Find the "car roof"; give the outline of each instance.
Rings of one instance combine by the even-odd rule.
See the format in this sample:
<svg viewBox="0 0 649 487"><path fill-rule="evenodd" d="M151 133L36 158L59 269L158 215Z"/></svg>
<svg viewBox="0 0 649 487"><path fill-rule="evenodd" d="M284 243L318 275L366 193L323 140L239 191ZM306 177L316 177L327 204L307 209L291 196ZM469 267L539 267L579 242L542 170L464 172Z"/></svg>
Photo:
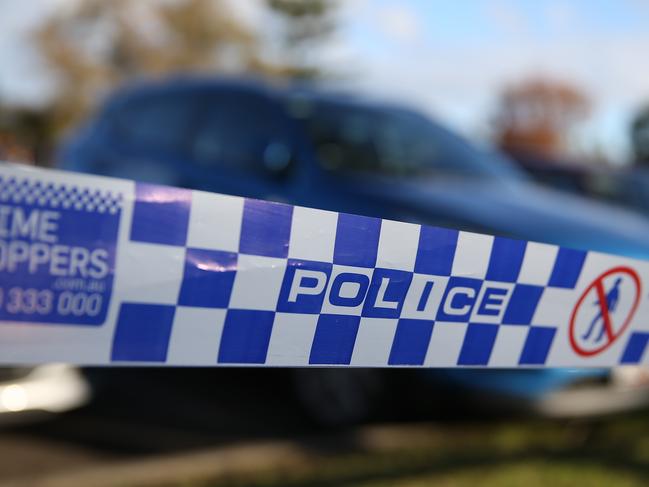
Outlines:
<svg viewBox="0 0 649 487"><path fill-rule="evenodd" d="M289 99L293 97L300 97L319 103L334 104L388 112L406 112L422 116L419 112L400 105L373 101L355 93L335 91L312 83L297 82L286 84L273 83L253 77L236 77L192 76L183 75L162 79L144 79L132 82L118 90L111 96L108 103L111 105L124 103L138 98L172 93L201 92L207 94L211 92L232 91L247 92L277 99Z"/></svg>

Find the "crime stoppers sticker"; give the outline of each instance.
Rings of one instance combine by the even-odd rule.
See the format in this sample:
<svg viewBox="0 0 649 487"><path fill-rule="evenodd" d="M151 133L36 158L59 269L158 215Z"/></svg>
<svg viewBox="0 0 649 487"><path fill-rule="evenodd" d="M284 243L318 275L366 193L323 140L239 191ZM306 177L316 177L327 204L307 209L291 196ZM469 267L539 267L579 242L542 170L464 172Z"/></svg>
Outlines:
<svg viewBox="0 0 649 487"><path fill-rule="evenodd" d="M114 192L87 187L0 176L0 321L19 321L84 325L101 325L105 320L112 291L116 246L123 195Z"/></svg>

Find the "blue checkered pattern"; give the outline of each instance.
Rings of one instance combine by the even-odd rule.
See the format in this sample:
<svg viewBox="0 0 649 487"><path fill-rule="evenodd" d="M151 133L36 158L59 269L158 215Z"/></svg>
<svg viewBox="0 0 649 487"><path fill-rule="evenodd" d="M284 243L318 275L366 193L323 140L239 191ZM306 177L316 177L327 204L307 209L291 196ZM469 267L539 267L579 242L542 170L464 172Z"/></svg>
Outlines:
<svg viewBox="0 0 649 487"><path fill-rule="evenodd" d="M322 232L305 243L293 227L311 223L291 205L233 198L228 202L237 214L225 222L224 232L238 232L238 238L230 242L222 239L218 227L209 229L210 222L193 220L211 211L204 201L198 210L191 191L138 184L129 240L145 245L174 247L184 254L181 282L174 302L123 302L119 311L111 355L113 361L162 362L170 361L168 351L193 324L173 315L189 309L212 309L218 337L199 346L212 356L215 363L229 364L340 365L366 365L367 349L377 350L377 365L412 366L436 364L436 353L446 353L457 342L455 366L488 366L495 363L492 353L509 330L523 336L511 365L544 366L555 341L560 323L534 321L537 308L547 289L574 289L588 252L553 247L553 264L544 279L530 279L526 266L533 265L526 242L497 237L478 236L454 230L412 225L404 228L404 241L410 238L413 250L405 263L396 264L389 257L388 234L381 219L341 214L331 220L324 211L298 209L322 216ZM649 333L632 333L619 360L624 363L639 363L649 342ZM211 231L210 244L195 225L200 224ZM477 269L470 276L462 269L467 261ZM478 251L464 242L481 237ZM226 217L213 209L214 226ZM296 280L302 293L290 296ZM325 243L329 231L335 236Z"/></svg>
<svg viewBox="0 0 649 487"><path fill-rule="evenodd" d="M45 183L26 178L4 177L0 175L0 203L22 204L52 208L83 210L93 212L115 214L119 212L123 203L122 194L118 192L93 190L70 184Z"/></svg>

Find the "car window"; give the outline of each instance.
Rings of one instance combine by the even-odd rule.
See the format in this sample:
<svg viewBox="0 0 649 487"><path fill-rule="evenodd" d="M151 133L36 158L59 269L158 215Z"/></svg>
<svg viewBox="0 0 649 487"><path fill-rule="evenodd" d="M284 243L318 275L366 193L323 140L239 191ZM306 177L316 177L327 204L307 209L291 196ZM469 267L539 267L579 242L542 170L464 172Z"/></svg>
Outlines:
<svg viewBox="0 0 649 487"><path fill-rule="evenodd" d="M586 190L587 194L612 203L624 205L630 208L643 212L649 211L649 199L647 189L649 185L649 181L642 172L636 171L631 173L607 172L590 174L586 181Z"/></svg>
<svg viewBox="0 0 649 487"><path fill-rule="evenodd" d="M125 140L139 146L146 146L166 150L181 150L186 142L186 134L191 125L195 112L194 97L187 93L167 93L163 94L147 95L138 97L129 101L116 113L116 124L120 135Z"/></svg>
<svg viewBox="0 0 649 487"><path fill-rule="evenodd" d="M192 143L192 151L194 159L200 165L233 169L246 172L255 171L263 171L280 172L286 169L291 160L291 138L281 111L266 99L254 95L225 93L210 96L204 100L205 111L194 135Z"/></svg>
<svg viewBox="0 0 649 487"><path fill-rule="evenodd" d="M437 174L448 174L466 177L521 177L515 168L495 154L480 150L422 116L405 110L388 110L333 103L315 103L309 113L301 116L320 162L325 169L335 171L371 172L393 176L408 177Z"/></svg>

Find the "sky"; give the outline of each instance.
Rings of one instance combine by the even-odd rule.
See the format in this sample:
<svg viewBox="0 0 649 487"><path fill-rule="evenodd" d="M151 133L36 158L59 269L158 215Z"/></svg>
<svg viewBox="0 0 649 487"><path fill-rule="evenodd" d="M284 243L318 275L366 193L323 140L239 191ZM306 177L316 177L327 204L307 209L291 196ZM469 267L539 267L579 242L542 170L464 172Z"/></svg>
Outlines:
<svg viewBox="0 0 649 487"><path fill-rule="evenodd" d="M585 92L593 102L592 117L579 133L578 143L586 148L600 147L611 158L621 162L628 157L628 127L633 116L642 105L649 104L649 1L636 0L338 0L338 30L314 56L333 72L339 73L345 84L363 92L408 102L467 135L477 139L487 137L498 94L505 86L533 77L543 77L570 82ZM26 41L28 32L50 15L75 0L0 0L0 98L20 103L39 103L56 94ZM263 28L264 18L257 0L241 0L230 2L241 18L259 28Z"/></svg>
<svg viewBox="0 0 649 487"><path fill-rule="evenodd" d="M496 99L503 87L533 77L543 77L570 82L581 89L591 98L593 105L592 117L579 134L581 146L599 146L612 158L622 160L628 157L628 125L639 107L649 103L649 2L638 0L468 0L461 1L427 0L390 1L386 0L358 0L345 5L348 11L338 49L349 58L357 56L364 60L354 68L364 73L358 79L370 89L407 100L438 115L443 121L470 136L480 136L488 132L488 123L495 110Z"/></svg>

